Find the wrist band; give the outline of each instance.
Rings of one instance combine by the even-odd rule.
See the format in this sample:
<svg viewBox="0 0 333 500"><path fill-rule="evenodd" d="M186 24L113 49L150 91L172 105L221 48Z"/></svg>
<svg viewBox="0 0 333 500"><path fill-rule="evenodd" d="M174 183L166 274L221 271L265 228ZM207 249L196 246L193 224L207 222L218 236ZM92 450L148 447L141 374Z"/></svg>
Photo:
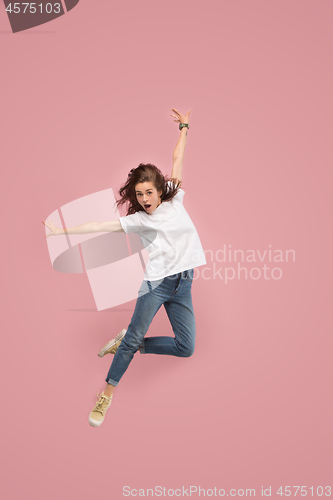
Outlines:
<svg viewBox="0 0 333 500"><path fill-rule="evenodd" d="M69 234L51 236L46 239L52 266L55 270L65 273L86 273L89 281L98 311L113 307L136 299L144 277L144 270L147 264L149 256L148 252L143 246L138 235L134 233L126 234L122 232L101 232L103 233ZM86 223L88 221L98 221L117 220L120 216L115 204L114 191L110 188L83 197L69 203L56 210L47 217L58 227L68 228ZM50 231L45 227L45 235Z"/></svg>
<svg viewBox="0 0 333 500"><path fill-rule="evenodd" d="M185 123L180 123L179 126L180 131L183 127L187 127L189 130L189 124Z"/></svg>

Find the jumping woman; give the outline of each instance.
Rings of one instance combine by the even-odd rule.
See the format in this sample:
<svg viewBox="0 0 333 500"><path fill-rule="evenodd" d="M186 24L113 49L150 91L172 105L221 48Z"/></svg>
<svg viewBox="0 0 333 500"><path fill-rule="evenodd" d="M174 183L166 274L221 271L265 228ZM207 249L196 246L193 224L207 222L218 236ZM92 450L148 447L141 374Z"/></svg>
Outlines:
<svg viewBox="0 0 333 500"><path fill-rule="evenodd" d="M64 234L82 234L98 232L136 232L150 255L132 318L128 328L123 330L102 348L98 355L102 357L107 353L115 354L106 379L106 386L102 394L97 394L97 402L89 415L89 424L95 427L100 426L104 420L107 409L110 407L114 390L138 350L143 354L149 353L182 357L188 357L193 354L195 343L195 319L193 309L191 291L193 276L193 268L206 264L205 256L195 227L183 205L184 191L180 188L182 177L182 169L188 131L190 111L185 115L172 108L174 121L179 123L180 135L173 153L173 164L171 180L167 179L155 165L142 163L136 168L131 170L125 183L119 191L120 198L117 202L118 207L127 202L127 215L115 221L101 222L91 222L68 229L57 228L52 221L43 222L51 232L45 237ZM144 337L155 315L163 304L173 329L174 337L166 336Z"/></svg>

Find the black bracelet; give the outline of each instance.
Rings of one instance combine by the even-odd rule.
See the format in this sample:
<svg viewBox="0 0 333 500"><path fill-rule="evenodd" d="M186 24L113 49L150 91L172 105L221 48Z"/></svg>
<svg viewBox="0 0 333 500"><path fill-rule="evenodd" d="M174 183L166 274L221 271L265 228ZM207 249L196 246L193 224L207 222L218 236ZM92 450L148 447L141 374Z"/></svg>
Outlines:
<svg viewBox="0 0 333 500"><path fill-rule="evenodd" d="M187 127L189 130L189 124L185 123L180 123L179 125L179 129L180 131L183 127Z"/></svg>

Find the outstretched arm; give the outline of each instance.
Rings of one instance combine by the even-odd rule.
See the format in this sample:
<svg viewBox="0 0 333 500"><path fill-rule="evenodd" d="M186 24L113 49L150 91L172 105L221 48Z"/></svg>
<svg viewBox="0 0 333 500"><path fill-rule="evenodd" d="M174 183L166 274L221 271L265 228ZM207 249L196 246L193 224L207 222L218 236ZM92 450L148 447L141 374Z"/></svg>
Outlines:
<svg viewBox="0 0 333 500"><path fill-rule="evenodd" d="M177 143L172 156L173 161L173 165L171 177L174 181L182 181L182 174L183 162L185 151L188 129L187 127L183 127L180 132L180 136ZM174 121L178 123L185 123L189 124L189 117L191 110L185 115L177 111L176 109L172 108L172 110L176 115L171 114L175 119Z"/></svg>
<svg viewBox="0 0 333 500"><path fill-rule="evenodd" d="M51 232L45 236L46 238L52 235L56 235L73 234L85 234L97 232L123 232L123 229L119 220L119 219L114 221L98 222L91 222L70 228L57 228L52 221L48 220L46 222L42 221L45 226L49 228Z"/></svg>

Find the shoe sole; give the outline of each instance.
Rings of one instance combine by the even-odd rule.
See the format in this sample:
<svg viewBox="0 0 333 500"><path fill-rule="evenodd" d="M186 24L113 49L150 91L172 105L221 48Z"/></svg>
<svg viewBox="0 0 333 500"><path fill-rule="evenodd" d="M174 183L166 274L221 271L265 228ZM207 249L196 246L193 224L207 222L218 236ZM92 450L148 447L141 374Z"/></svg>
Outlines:
<svg viewBox="0 0 333 500"><path fill-rule="evenodd" d="M102 348L98 354L99 357L103 357L109 349L115 345L118 341L123 339L127 331L126 329L123 329L115 338L110 341Z"/></svg>
<svg viewBox="0 0 333 500"><path fill-rule="evenodd" d="M95 422L97 421L91 420L89 417L89 421L88 419L90 425L94 427L98 427L102 424L104 420L100 422Z"/></svg>

